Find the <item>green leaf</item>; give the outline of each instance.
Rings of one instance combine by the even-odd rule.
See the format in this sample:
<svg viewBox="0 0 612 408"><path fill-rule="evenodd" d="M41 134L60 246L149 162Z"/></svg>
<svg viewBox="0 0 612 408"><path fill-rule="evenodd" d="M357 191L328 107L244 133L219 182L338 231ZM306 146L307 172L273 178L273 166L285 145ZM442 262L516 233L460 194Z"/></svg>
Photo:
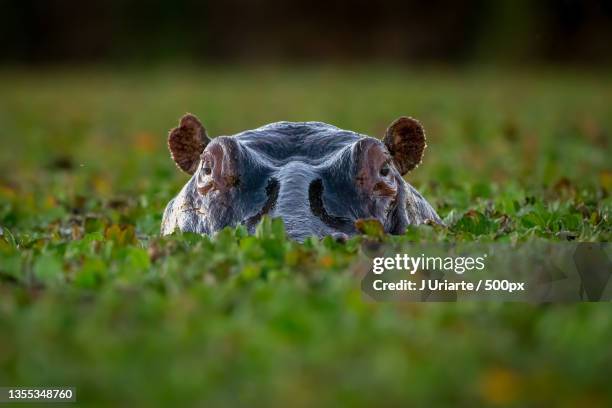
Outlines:
<svg viewBox="0 0 612 408"><path fill-rule="evenodd" d="M92 289L100 285L106 273L108 268L102 260L98 258L87 258L75 275L74 284L78 287L88 289Z"/></svg>
<svg viewBox="0 0 612 408"><path fill-rule="evenodd" d="M384 239L385 233L384 228L380 221L376 219L360 219L355 222L355 226L360 233L372 238L380 240Z"/></svg>
<svg viewBox="0 0 612 408"><path fill-rule="evenodd" d="M52 254L48 253L44 253L37 258L34 264L33 270L34 276L37 280L45 284L53 285L62 283L64 280L63 263Z"/></svg>
<svg viewBox="0 0 612 408"><path fill-rule="evenodd" d="M463 216L453 227L456 231L467 232L476 235L481 235L493 232L496 228L496 223L491 220L479 211L471 210L466 212Z"/></svg>
<svg viewBox="0 0 612 408"><path fill-rule="evenodd" d="M521 222L524 227L531 228L538 227L542 228L546 227L546 220L542 217L541 213L535 212L537 211L533 211L528 213L521 217Z"/></svg>

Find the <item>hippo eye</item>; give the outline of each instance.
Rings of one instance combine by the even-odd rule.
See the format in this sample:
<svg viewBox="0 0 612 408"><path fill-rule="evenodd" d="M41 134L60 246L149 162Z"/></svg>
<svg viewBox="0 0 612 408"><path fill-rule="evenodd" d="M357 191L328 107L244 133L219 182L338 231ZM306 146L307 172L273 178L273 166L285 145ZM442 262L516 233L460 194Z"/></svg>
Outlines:
<svg viewBox="0 0 612 408"><path fill-rule="evenodd" d="M390 172L390 168L388 163L387 162L380 170L380 175L384 177L388 176Z"/></svg>
<svg viewBox="0 0 612 408"><path fill-rule="evenodd" d="M212 173L212 169L210 165L210 164L205 162L202 166L202 171L203 171L205 175L210 175Z"/></svg>

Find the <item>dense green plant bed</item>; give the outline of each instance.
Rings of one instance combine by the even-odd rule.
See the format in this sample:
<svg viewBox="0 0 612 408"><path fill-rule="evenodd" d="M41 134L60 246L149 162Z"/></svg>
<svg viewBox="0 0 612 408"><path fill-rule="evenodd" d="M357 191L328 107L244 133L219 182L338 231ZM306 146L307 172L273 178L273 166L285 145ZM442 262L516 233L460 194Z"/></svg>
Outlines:
<svg viewBox="0 0 612 408"><path fill-rule="evenodd" d="M551 305L470 303L454 304L396 304L363 302L358 283L368 246L387 242L556 241L610 241L611 233L612 83L608 77L588 73L522 72L418 72L378 67L360 70L322 69L197 70L176 68L146 72L94 71L1 72L0 80L0 386L76 386L79 402L151 405L200 402L204 407L231 403L283 406L312 406L321 401L330 405L381 406L478 404L608 406L612 401L609 379L612 373L612 323L609 304ZM163 208L186 180L168 158L164 134L187 110L198 114L212 136L228 134L280 120L319 120L374 136L382 136L386 123L400 115L419 117L428 132L429 147L422 165L407 177L436 208L448 227L418 226L399 237L356 237L345 244L313 239L301 244L286 240L281 222L265 219L253 237L243 229L225 230L212 239L183 233L161 239L158 234Z"/></svg>

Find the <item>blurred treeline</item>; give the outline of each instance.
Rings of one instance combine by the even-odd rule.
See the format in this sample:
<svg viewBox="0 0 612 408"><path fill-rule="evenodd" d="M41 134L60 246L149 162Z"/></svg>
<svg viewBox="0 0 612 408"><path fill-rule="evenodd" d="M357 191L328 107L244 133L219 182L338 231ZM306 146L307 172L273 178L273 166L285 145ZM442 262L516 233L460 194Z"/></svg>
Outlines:
<svg viewBox="0 0 612 408"><path fill-rule="evenodd" d="M215 1L195 0L46 0L42 1L0 0L0 62L21 64L75 63L183 60L199 63L222 63L233 61L317 63L323 61L353 61L419 63L476 63L608 65L612 61L612 1L506 0L431 0L427 1L405 0L376 1L366 0L219 0Z"/></svg>

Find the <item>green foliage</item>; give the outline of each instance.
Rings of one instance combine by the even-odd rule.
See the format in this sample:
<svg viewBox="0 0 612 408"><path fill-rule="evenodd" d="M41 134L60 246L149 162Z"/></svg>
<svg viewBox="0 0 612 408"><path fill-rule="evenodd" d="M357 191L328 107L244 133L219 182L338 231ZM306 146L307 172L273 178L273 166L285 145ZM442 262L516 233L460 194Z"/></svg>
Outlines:
<svg viewBox="0 0 612 408"><path fill-rule="evenodd" d="M301 406L325 405L380 406L493 405L609 405L612 326L607 305L431 304L372 304L361 300L359 277L368 266L367 253L388 242L575 240L610 241L610 172L611 96L609 79L557 74L504 75L504 81L488 73L428 74L381 68L355 71L326 70L195 72L188 70L139 73L50 73L45 77L7 72L0 76L0 281L0 385L76 385L79 401L108 405L244 405ZM264 218L252 237L243 228L225 229L212 238L179 232L169 237L157 236L163 208L186 180L172 165L165 148L164 134L186 110L198 114L212 135L231 133L278 120L319 120L378 136L395 117L408 114L421 120L428 131L429 146L423 165L407 176L441 214L447 226L411 226L403 237L384 236L376 222L362 222L363 236L339 244L329 237L300 244L287 240L281 221Z"/></svg>

